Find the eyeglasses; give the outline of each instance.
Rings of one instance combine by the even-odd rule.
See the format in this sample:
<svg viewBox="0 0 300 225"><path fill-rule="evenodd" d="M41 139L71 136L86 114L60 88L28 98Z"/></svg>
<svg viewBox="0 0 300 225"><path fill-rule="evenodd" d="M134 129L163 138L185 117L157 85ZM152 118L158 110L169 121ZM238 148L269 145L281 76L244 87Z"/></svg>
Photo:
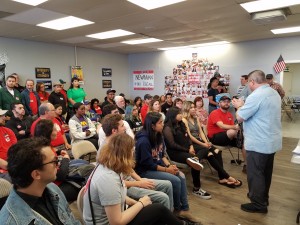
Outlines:
<svg viewBox="0 0 300 225"><path fill-rule="evenodd" d="M55 159L49 162L45 163L42 164L41 167L45 165L53 163L55 166L60 166L60 165L62 158L60 157L55 157Z"/></svg>

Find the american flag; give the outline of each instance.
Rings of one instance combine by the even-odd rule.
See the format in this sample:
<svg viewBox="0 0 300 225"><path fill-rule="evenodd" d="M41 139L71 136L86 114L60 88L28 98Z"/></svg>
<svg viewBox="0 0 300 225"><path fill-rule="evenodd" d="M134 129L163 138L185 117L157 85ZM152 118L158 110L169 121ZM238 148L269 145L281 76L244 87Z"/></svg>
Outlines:
<svg viewBox="0 0 300 225"><path fill-rule="evenodd" d="M274 66L273 66L276 73L278 73L282 71L286 68L286 65L283 58L282 59L282 55L280 55L277 61Z"/></svg>

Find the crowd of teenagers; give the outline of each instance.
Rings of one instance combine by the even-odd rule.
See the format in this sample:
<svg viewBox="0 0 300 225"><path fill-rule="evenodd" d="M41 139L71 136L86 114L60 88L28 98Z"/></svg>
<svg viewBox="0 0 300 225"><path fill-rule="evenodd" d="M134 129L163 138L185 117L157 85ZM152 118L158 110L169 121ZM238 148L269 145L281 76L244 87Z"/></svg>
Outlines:
<svg viewBox="0 0 300 225"><path fill-rule="evenodd" d="M123 224L194 225L201 224L201 213L190 207L185 174L177 167L177 163L187 164L191 169L193 187L191 193L196 197L207 200L212 198L211 194L201 186L200 173L204 167L201 161L206 160L218 173L216 181L225 188L233 190L243 185L242 180L231 176L223 166L222 151L219 146L237 146L243 149L244 163L243 172L247 173L250 203L242 204L241 209L248 212L266 213L269 200L268 194L270 186L275 152L281 149L280 113L276 104L280 101L280 95L267 83L265 74L257 69L248 75L242 75L236 98L231 98L219 81L220 74L216 74L211 80L208 95L210 109L206 111L202 97L198 96L192 101L178 98L174 99L172 93L160 96L147 94L129 101L121 92L117 97L114 89L108 89L102 105L97 98L88 101L84 89L80 87L78 78L72 78L70 88L66 91L62 86L66 83L62 80L53 84L53 93L47 93L43 84L38 83L34 92L34 80L26 80L26 86L22 87L18 82L18 74L12 74L6 78L6 86L0 89L0 180L11 183L13 187L8 197L1 198L0 224L81 224L75 218L67 204L76 200L80 190L84 187L83 206L83 219L86 224L116 225ZM96 163L91 163L83 159L74 159L71 146L83 141L87 141L93 144L97 150ZM272 135L264 133L260 139L252 137L266 123L273 128ZM263 115L267 110L270 117L267 122ZM247 83L242 81L247 76ZM262 163L257 167L258 162Z"/></svg>

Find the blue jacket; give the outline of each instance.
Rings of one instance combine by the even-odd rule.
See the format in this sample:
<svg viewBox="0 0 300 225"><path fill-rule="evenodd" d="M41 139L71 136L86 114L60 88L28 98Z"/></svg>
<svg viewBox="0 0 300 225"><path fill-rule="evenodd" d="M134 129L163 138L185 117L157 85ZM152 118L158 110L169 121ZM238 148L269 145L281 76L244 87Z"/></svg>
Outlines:
<svg viewBox="0 0 300 225"><path fill-rule="evenodd" d="M26 112L26 116L27 115L33 116L32 111L30 107L30 99L29 94L30 96L28 89L26 89L21 93L22 99L22 103L24 106ZM37 100L37 104L38 104L37 108L39 108L40 104L41 104L40 99L37 92L35 91L33 91L34 94Z"/></svg>
<svg viewBox="0 0 300 225"><path fill-rule="evenodd" d="M137 173L141 173L146 171L149 170L156 171L157 169L157 165L165 166L162 160L162 159L165 155L165 145L163 142L160 147L154 148L152 148L149 138L146 132L142 130L142 131L137 133L136 136L135 154L136 158L136 165L135 170Z"/></svg>
<svg viewBox="0 0 300 225"><path fill-rule="evenodd" d="M16 192L14 188L11 191L9 196L5 204L0 212L0 225L28 225L30 224L41 225L52 224L48 220L38 213L31 208ZM47 190L48 189L50 197L59 219L65 225L80 225L81 223L77 220L75 218L69 207L69 205L60 189L55 185L56 184L51 183L46 186Z"/></svg>

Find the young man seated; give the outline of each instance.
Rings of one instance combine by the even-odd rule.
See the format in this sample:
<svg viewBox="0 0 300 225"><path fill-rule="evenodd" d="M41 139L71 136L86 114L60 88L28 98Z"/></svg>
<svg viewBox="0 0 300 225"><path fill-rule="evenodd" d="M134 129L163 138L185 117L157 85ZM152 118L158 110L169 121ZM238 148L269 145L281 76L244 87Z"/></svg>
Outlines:
<svg viewBox="0 0 300 225"><path fill-rule="evenodd" d="M218 109L211 112L208 118L207 130L208 132L208 137L213 144L223 146L229 145L234 146L236 146L236 141L237 133L239 129L239 125L237 123L235 126L233 116L229 111L231 100L228 96L222 96L219 101L219 107Z"/></svg>
<svg viewBox="0 0 300 225"><path fill-rule="evenodd" d="M69 205L60 189L54 183L50 183L56 179L57 168L59 161L51 149L46 140L39 138L33 138L21 140L10 148L8 152L8 171L10 175L14 186L4 206L0 212L0 224L8 224L12 225L16 224L35 224L39 225L46 224L57 224L72 225L81 224L74 216L69 207Z"/></svg>

